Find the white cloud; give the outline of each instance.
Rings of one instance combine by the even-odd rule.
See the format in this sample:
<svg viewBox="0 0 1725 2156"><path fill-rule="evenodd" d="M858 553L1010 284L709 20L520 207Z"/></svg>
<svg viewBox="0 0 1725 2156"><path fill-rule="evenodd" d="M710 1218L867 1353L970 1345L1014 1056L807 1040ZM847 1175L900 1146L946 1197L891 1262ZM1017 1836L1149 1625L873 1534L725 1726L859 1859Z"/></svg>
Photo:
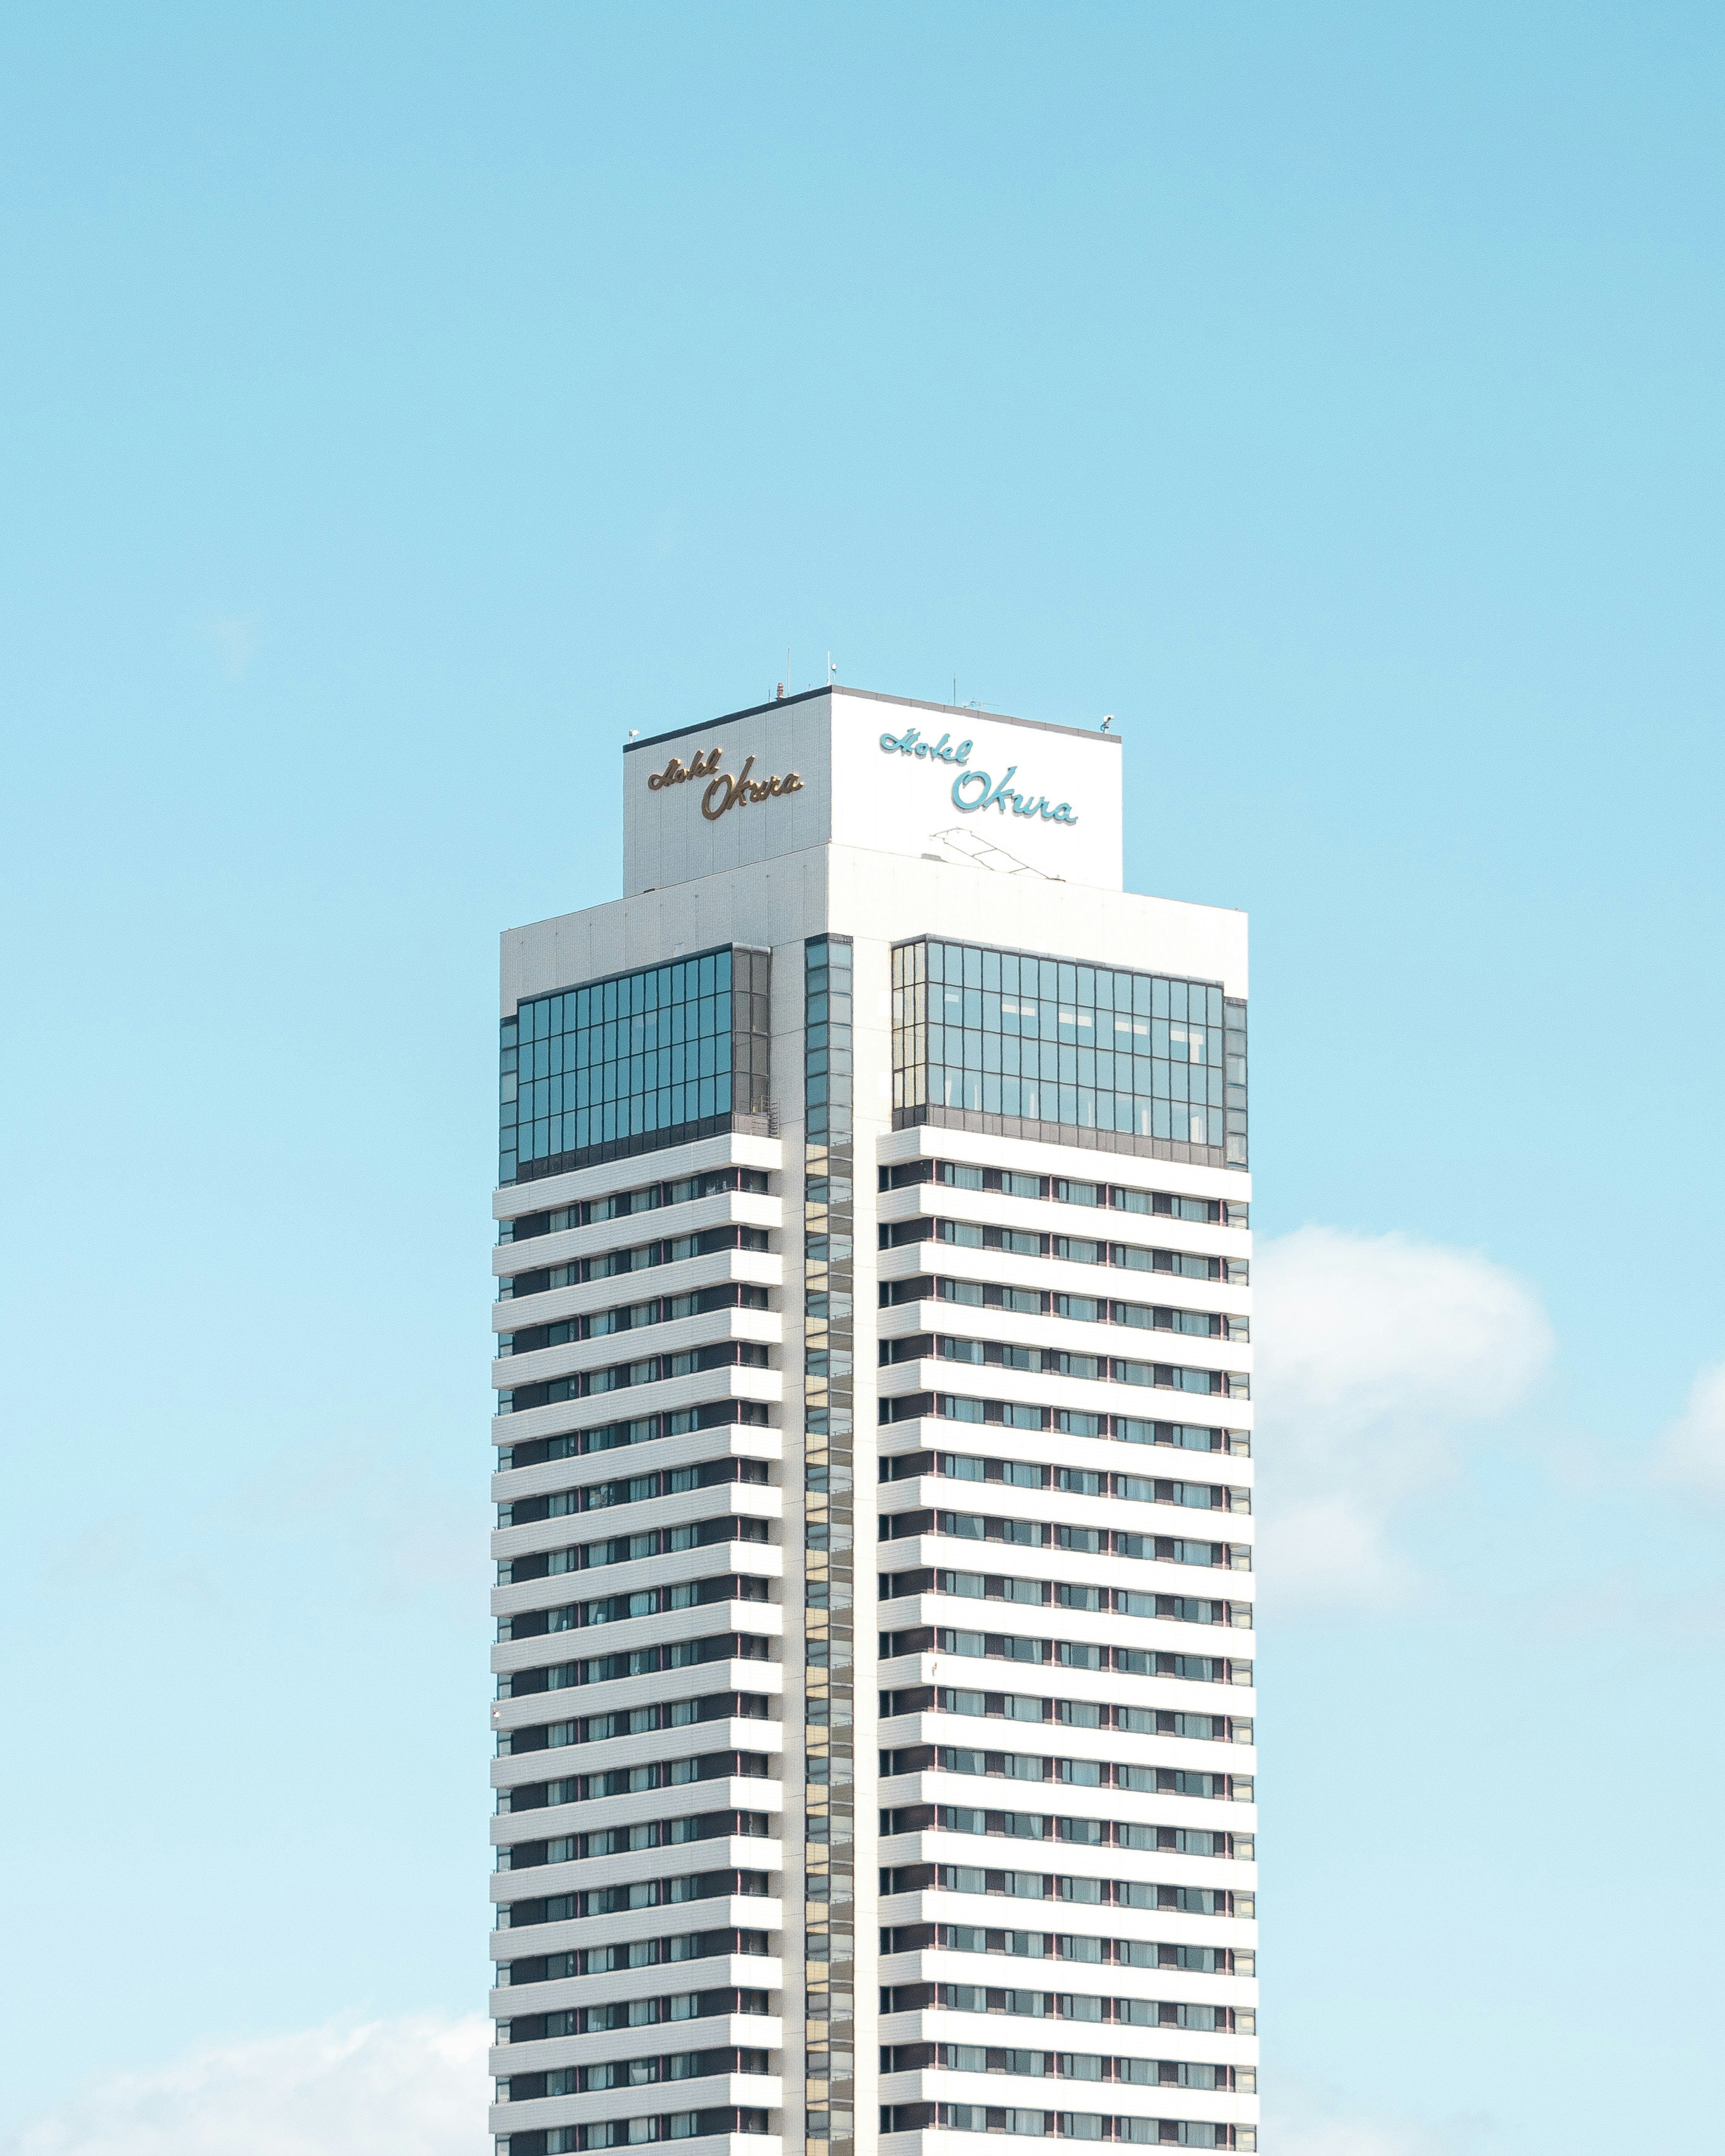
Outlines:
<svg viewBox="0 0 1725 2156"><path fill-rule="evenodd" d="M1523 1397L1551 1356L1553 1334L1534 1290L1480 1254L1424 1242L1399 1233L1374 1236L1311 1226L1269 1243L1255 1265L1257 1370L1266 1593L1282 1604L1383 1606L1405 1597L1415 1576L1392 1537L1396 1516L1456 1474L1460 1433L1502 1414Z"/></svg>
<svg viewBox="0 0 1725 2156"><path fill-rule="evenodd" d="M1276 2144L1283 2156L1422 2156L1439 2145L1397 2123L1358 2117L1331 2117L1304 2123L1278 2136Z"/></svg>
<svg viewBox="0 0 1725 2156"><path fill-rule="evenodd" d="M1345 2108L1336 2092L1279 2076L1266 2107L1266 2138L1281 2156L1455 2156L1487 2135L1489 2122L1476 2115L1450 2121L1435 2131L1403 2117Z"/></svg>
<svg viewBox="0 0 1725 2156"><path fill-rule="evenodd" d="M1725 1362L1704 1367L1693 1383L1683 1414L1664 1433L1656 1456L1656 1471L1661 1480L1695 1487L1711 1497L1725 1499Z"/></svg>
<svg viewBox="0 0 1725 2156"><path fill-rule="evenodd" d="M488 2024L477 2015L460 2020L429 2015L303 2031L234 2045L199 2048L157 2070L106 2079L89 2094L0 2138L4 2156L467 2156L486 2145Z"/></svg>

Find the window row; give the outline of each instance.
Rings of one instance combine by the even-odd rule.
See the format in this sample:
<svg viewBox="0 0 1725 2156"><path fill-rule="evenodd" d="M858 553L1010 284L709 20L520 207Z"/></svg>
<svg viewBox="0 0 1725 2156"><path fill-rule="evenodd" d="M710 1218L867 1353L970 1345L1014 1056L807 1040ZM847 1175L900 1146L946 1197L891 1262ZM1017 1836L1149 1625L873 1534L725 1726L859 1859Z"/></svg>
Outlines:
<svg viewBox="0 0 1725 2156"><path fill-rule="evenodd" d="M1141 1794L1178 1795L1249 1803L1255 1801L1253 1778L1206 1771L1146 1767L1114 1761L1096 1761L987 1751L924 1743L902 1746L880 1752L879 1770L881 1777L937 1772L1039 1782L1058 1782L1076 1787L1111 1788Z"/></svg>
<svg viewBox="0 0 1725 2156"><path fill-rule="evenodd" d="M764 1838L778 1834L778 1825L765 1813L732 1810L638 1822L547 1840L521 1842L498 1849L497 1870L515 1871L661 1847L680 1846L710 1840Z"/></svg>
<svg viewBox="0 0 1725 2156"><path fill-rule="evenodd" d="M562 1113L540 1114L519 1129L519 1156L505 1147L500 1150L500 1183L506 1185L522 1174L555 1174L622 1154L636 1153L684 1143L732 1128L735 1116L765 1114L768 1099L767 1043L762 1036L753 1070L743 1065L673 1084L666 1075L670 1052L661 1060L655 1088L654 1058L635 1058L630 1064L603 1066L606 1074L614 1072L620 1095L586 1107L566 1106ZM716 1043L717 1058L721 1060L728 1044Z"/></svg>
<svg viewBox="0 0 1725 2156"><path fill-rule="evenodd" d="M760 1779L772 1777L774 1764L765 1753L728 1749L675 1760L661 1760L522 1784L497 1791L498 1814L511 1815L718 1779Z"/></svg>
<svg viewBox="0 0 1725 2156"><path fill-rule="evenodd" d="M884 1517L879 1522L880 1540L938 1537L1054 1548L1141 1562L1220 1567L1240 1572L1251 1570L1251 1546L1038 1521L919 1508Z"/></svg>
<svg viewBox="0 0 1725 2156"><path fill-rule="evenodd" d="M544 1437L503 1443L499 1452L498 1471L524 1468L558 1459L582 1456L706 1430L740 1425L766 1427L768 1413L764 1403L726 1399L685 1409L664 1412L581 1430L560 1432Z"/></svg>
<svg viewBox="0 0 1725 2156"><path fill-rule="evenodd" d="M1253 1743L1251 1718L1143 1707L1124 1703L1065 1700L925 1685L880 1692L879 1709L883 1717L932 1712L1115 1731L1129 1734L1183 1738L1208 1742Z"/></svg>
<svg viewBox="0 0 1725 2156"><path fill-rule="evenodd" d="M1195 1064L1189 1058L1161 1058L1125 1044L1101 1047L933 1023L905 1042L911 1050L911 1069L920 1064L922 1091L909 1083L896 1106L934 1105L1189 1142L1199 1146L1219 1142L1227 1106L1243 1107L1240 1088L1227 1085L1220 1064Z"/></svg>
<svg viewBox="0 0 1725 2156"><path fill-rule="evenodd" d="M878 1363L884 1367L931 1358L986 1368L1098 1382L1153 1385L1153 1365L1101 1354L922 1332L879 1342ZM1248 1337L1246 1320L1169 1307L1111 1304L1109 1322L1138 1324L1138 1316L1112 1317L1112 1312L1140 1313L1143 1329L1163 1330L1195 1337L1242 1341Z"/></svg>
<svg viewBox="0 0 1725 2156"><path fill-rule="evenodd" d="M944 2042L922 2041L881 2046L882 2072L945 2071L1034 2077L1075 2078L1083 2081L1254 2092L1257 2083L1255 2067L1106 2055L1070 2053Z"/></svg>
<svg viewBox="0 0 1725 2156"><path fill-rule="evenodd" d="M551 1032L500 1047L500 1099L506 1127L573 1101L573 1095L536 1093L534 1089L649 1062L680 1079L713 1073L715 1050L723 1055L728 1069L735 1020L749 1032L753 1014L745 996L740 1009L730 987L624 1016L559 1024ZM537 1018L567 998L547 998L524 1008L522 1017Z"/></svg>
<svg viewBox="0 0 1725 2156"><path fill-rule="evenodd" d="M771 1892L769 1875L764 1871L725 1869L701 1873L625 1882L499 1904L494 1910L495 1928L513 1929L729 1897L765 1897Z"/></svg>
<svg viewBox="0 0 1725 2156"><path fill-rule="evenodd" d="M992 1193L1011 1197L1112 1209L1133 1214L1243 1229L1250 1228L1250 1207L1245 1202L1203 1198L1052 1176L1030 1174L940 1160L921 1159L880 1169L878 1187L882 1192L931 1183L946 1187ZM1202 1277L1246 1278L1245 1272L1199 1275ZM1201 1261L1242 1265L1245 1260Z"/></svg>
<svg viewBox="0 0 1725 2156"><path fill-rule="evenodd" d="M769 2072L768 2052L764 2049L732 2046L670 2055L659 2055L512 2075L496 2082L497 2101L506 2102L599 2092L608 2089L644 2087L663 2082L736 2074L765 2076Z"/></svg>
<svg viewBox="0 0 1725 2156"><path fill-rule="evenodd" d="M878 1417L883 1424L904 1423L930 1416L961 1422L1142 1444L1180 1441L1158 1434L1166 1425L1084 1409L1054 1409L1028 1403L921 1391L880 1399ZM1250 1397L1250 1382L1245 1374L1173 1366L1147 1365L1158 1388L1242 1399ZM1243 1433L1229 1432L1230 1451L1250 1453L1250 1445L1237 1442Z"/></svg>
<svg viewBox="0 0 1725 2156"><path fill-rule="evenodd" d="M1219 1072L1187 1071L1180 1065L1150 1065L1150 1087L1141 1091L1146 1065L1089 1050L1000 1041L992 1035L947 1032L939 1045L948 1060L943 1065L928 1061L922 1029L916 1029L911 1064L894 1073L895 1127L927 1119L930 1109L1018 1126L1004 1133L1047 1141L1049 1125L1193 1147L1210 1163L1230 1167L1246 1167L1245 1109L1214 1104L1205 1095L1222 1090Z"/></svg>
<svg viewBox="0 0 1725 2156"><path fill-rule="evenodd" d="M880 1480L896 1481L929 1476L965 1481L1059 1491L1062 1494L1246 1513L1251 1512L1250 1490L1239 1486L1222 1486L973 1455L922 1451L882 1459Z"/></svg>
<svg viewBox="0 0 1725 2156"><path fill-rule="evenodd" d="M1250 1629L1252 1624L1252 1604L1140 1592L1077 1583L1041 1581L1017 1577L950 1571L923 1567L901 1573L880 1574L879 1594L881 1601L931 1593L963 1598L1038 1604L1147 1619L1163 1619L1182 1623L1220 1625Z"/></svg>
<svg viewBox="0 0 1725 2156"><path fill-rule="evenodd" d="M1248 1977L1255 1975L1255 1952L1250 1949L1038 1933L925 1921L881 1928L880 1951L884 1953L937 1951L1004 1954L1019 1958L1056 1959L1098 1964Z"/></svg>
<svg viewBox="0 0 1725 2156"><path fill-rule="evenodd" d="M499 1095L504 1127L694 1081L732 1070L736 1050L732 1019L738 1014L729 995L701 1000L667 1013L644 1014L640 1019L593 1026L534 1045L530 1055L502 1054Z"/></svg>
<svg viewBox="0 0 1725 2156"><path fill-rule="evenodd" d="M906 1630L880 1633L879 1650L881 1660L907 1655L941 1652L958 1656L1116 1672L1137 1676L1161 1676L1200 1682L1252 1686L1255 1669L1250 1661L1209 1656L1189 1655L1107 1645L922 1626Z"/></svg>
<svg viewBox="0 0 1725 2156"><path fill-rule="evenodd" d="M1101 1436L1107 1417L1092 1410L1051 1408L1025 1402L920 1392L880 1399L879 1419L883 1424L911 1420L929 1414L954 1420L1034 1430L1058 1430L1068 1435ZM1250 1399L1249 1373L1031 1350L1005 1352L1040 1358L1041 1373L1147 1389L1171 1389L1235 1399ZM922 1336L916 1344L965 1350L978 1344L942 1336ZM925 1354L918 1358L971 1362L969 1354Z"/></svg>
<svg viewBox="0 0 1725 2156"><path fill-rule="evenodd" d="M880 1306L900 1306L933 1299L968 1307L998 1309L1019 1315L1059 1318L1076 1322L1111 1324L1142 1330L1163 1329L1243 1341L1250 1340L1250 1319L1236 1314L1189 1312L1164 1306L1142 1306L1110 1299L923 1275L910 1281L880 1283Z"/></svg>
<svg viewBox="0 0 1725 2156"><path fill-rule="evenodd" d="M769 2129L767 2109L728 2105L649 2117L516 2132L497 2138L495 2156L577 2156L577 2152L625 2148L657 2142L738 2134L767 2134Z"/></svg>
<svg viewBox="0 0 1725 2156"><path fill-rule="evenodd" d="M1014 1003L1019 1009L1038 997L1056 1014L1061 1029L1098 1012L1152 1015L1181 1024L1222 1026L1224 1010L1245 1009L1214 983L1064 960L1029 952L918 938L893 948L894 988L906 989L924 983L945 993L969 991Z"/></svg>
<svg viewBox="0 0 1725 2156"><path fill-rule="evenodd" d="M496 1413L501 1414L603 1394L723 1368L768 1368L768 1352L765 1345L743 1341L724 1341L683 1353L653 1355L632 1362L526 1384L498 1392Z"/></svg>
<svg viewBox="0 0 1725 2156"><path fill-rule="evenodd" d="M1255 1916L1255 1894L1219 1888L1039 1873L945 1863L916 1862L881 1868L880 1890L883 1895L939 1891L968 1895L989 1895L1250 1920Z"/></svg>
<svg viewBox="0 0 1725 2156"><path fill-rule="evenodd" d="M762 1692L706 1692L699 1699L650 1699L641 1707L617 1707L558 1722L537 1722L528 1729L500 1729L497 1755L506 1760L529 1751L555 1751L564 1744L600 1744L608 1738L639 1738L655 1729L687 1729L696 1722L764 1720L768 1706ZM562 1691L561 1681L546 1684L546 1677L561 1681L573 1666L566 1661L550 1669L519 1669L498 1678L498 1699L534 1699L538 1694Z"/></svg>
<svg viewBox="0 0 1725 2156"><path fill-rule="evenodd" d="M655 1643L639 1648L590 1657L559 1667L560 1683L532 1688L547 1690L570 1688L719 1662L769 1660L771 1642L763 1636L732 1632L695 1640Z"/></svg>
<svg viewBox="0 0 1725 2156"><path fill-rule="evenodd" d="M764 1486L771 1481L767 1461L733 1455L674 1469L649 1470L641 1474L544 1493L499 1505L497 1523L500 1529L637 1503L703 1488L737 1485Z"/></svg>
<svg viewBox="0 0 1725 2156"><path fill-rule="evenodd" d="M764 1544L770 1539L766 1519L744 1515L728 1516L621 1535L501 1561L498 1568L499 1584L510 1584L633 1562L696 1548L734 1543ZM551 1612L521 1613L500 1620L499 1640L531 1636L542 1631L567 1629L550 1621Z"/></svg>
<svg viewBox="0 0 1725 2156"><path fill-rule="evenodd" d="M929 2131L1014 2133L1039 2138L1076 2138L1088 2140L1247 2151L1257 2148L1255 2126L1080 2113L942 2102L921 2102L880 2107L882 2132L896 2133Z"/></svg>
<svg viewBox="0 0 1725 2156"><path fill-rule="evenodd" d="M506 1300L620 1276L726 1250L741 1250L762 1253L769 1249L768 1230L734 1223L724 1224L680 1237L668 1238L601 1253L552 1267L542 1267L500 1285L514 1291Z"/></svg>
<svg viewBox="0 0 1725 2156"><path fill-rule="evenodd" d="M734 1601L767 1602L768 1596L767 1579L752 1574L728 1574L713 1578L643 1589L559 1607L551 1611L522 1613L514 1622L523 1625L545 1619L539 1632L557 1633L662 1614L670 1611ZM535 1681L541 1672L515 1672L516 1697L532 1691L562 1689L580 1681L572 1674L578 1666L572 1662L556 1666L542 1684ZM537 1636L521 1630L514 1637Z"/></svg>
<svg viewBox="0 0 1725 2156"><path fill-rule="evenodd" d="M1194 1425L1115 1416L1081 1417L1080 1421L1097 1420L1102 1426L1097 1430L1067 1430L1064 1423L1057 1424L1065 1434L1093 1435L1141 1445L1168 1447L1206 1453L1223 1453L1242 1457L1251 1456L1251 1435L1250 1431L1204 1425ZM901 1459L918 1459L934 1455L916 1453L888 1456L882 1461L881 1481L905 1479L895 1465L889 1473L888 1463ZM1016 1481L1025 1463L1014 1462L1012 1480ZM984 1481L997 1479L990 1473L984 1473ZM1040 1486L1053 1487L1053 1483L1045 1481ZM1004 1471L999 1479L1004 1481L1009 1479Z"/></svg>
<svg viewBox="0 0 1725 2156"><path fill-rule="evenodd" d="M1214 2033L1251 2035L1256 2033L1255 2009L1060 1993L963 1984L925 1982L880 1988L880 2010L884 2014L935 2009L1146 2027L1176 2027Z"/></svg>
<svg viewBox="0 0 1725 2156"><path fill-rule="evenodd" d="M703 1932L599 1945L560 1953L521 1958L496 1965L496 1981L500 1987L557 1980L562 1979L736 1955L768 1955L771 1950L767 1931L724 1928Z"/></svg>
<svg viewBox="0 0 1725 2156"><path fill-rule="evenodd" d="M730 1165L680 1179L655 1182L561 1208L526 1214L499 1223L499 1245L519 1244L557 1233L696 1201L711 1195L736 1192L769 1195L769 1178L764 1171ZM514 1294L521 1295L541 1291L539 1286L520 1284L536 1276L515 1276ZM507 1280L500 1285L500 1292L507 1295L511 1290Z"/></svg>
<svg viewBox="0 0 1725 2156"><path fill-rule="evenodd" d="M1255 1859L1255 1836L1222 1830L1149 1825L1113 1820L1089 1819L923 1804L885 1810L880 1814L882 1835L937 1831L975 1835L1070 1842L1078 1846L1109 1847L1249 1861Z"/></svg>
<svg viewBox="0 0 1725 2156"><path fill-rule="evenodd" d="M521 1328L496 1337L495 1355L500 1358L534 1352L537 1349L610 1337L734 1307L764 1311L769 1307L767 1289L752 1283L726 1282L678 1296L657 1297L557 1322Z"/></svg>
<svg viewBox="0 0 1725 2156"><path fill-rule="evenodd" d="M1164 1272L1235 1282L1236 1276L1227 1271L1186 1274L1183 1268L1172 1262L1183 1254L1156 1248L975 1222L942 1215L922 1214L908 1220L880 1223L877 1230L880 1249L899 1249L932 1240L955 1247L993 1250L1007 1255L1147 1273Z"/></svg>
<svg viewBox="0 0 1725 2156"><path fill-rule="evenodd" d="M499 1734L499 1756L520 1756L534 1751L563 1748L719 1721L768 1718L768 1702L764 1696L735 1691L675 1701L655 1701L634 1708L620 1709Z"/></svg>
<svg viewBox="0 0 1725 2156"><path fill-rule="evenodd" d="M766 2016L772 2011L768 1991L732 1987L622 2000L610 2000L591 2005L516 2016L496 2023L495 2040L500 2044L519 2044L622 2029L737 2015Z"/></svg>
<svg viewBox="0 0 1725 2156"><path fill-rule="evenodd" d="M752 971L737 962L761 954L716 947L710 951L660 965L621 973L521 1003L516 1018L501 1021L504 1050L596 1025L677 1008L732 990L733 984L753 987Z"/></svg>

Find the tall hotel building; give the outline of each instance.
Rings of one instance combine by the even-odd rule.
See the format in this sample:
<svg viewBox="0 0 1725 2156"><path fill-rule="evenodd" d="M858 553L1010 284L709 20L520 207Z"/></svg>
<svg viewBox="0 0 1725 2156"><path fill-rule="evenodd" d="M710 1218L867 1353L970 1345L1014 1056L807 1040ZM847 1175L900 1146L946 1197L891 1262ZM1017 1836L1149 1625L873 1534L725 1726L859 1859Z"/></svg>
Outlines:
<svg viewBox="0 0 1725 2156"><path fill-rule="evenodd" d="M495 2137L505 2156L680 2140L702 2156L982 2156L994 2135L1248 2150L1256 2148L1253 1573L1245 916L1122 890L1121 744L1116 737L832 688L631 743L624 753L624 896L503 937L496 1324Z"/></svg>

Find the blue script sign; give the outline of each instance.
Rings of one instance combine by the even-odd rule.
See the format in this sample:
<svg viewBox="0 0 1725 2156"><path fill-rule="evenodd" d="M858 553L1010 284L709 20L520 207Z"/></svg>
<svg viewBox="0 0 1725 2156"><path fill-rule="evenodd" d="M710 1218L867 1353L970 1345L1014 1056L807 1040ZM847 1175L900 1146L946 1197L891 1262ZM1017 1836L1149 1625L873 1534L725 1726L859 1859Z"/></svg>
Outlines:
<svg viewBox="0 0 1725 2156"><path fill-rule="evenodd" d="M1009 784L1018 768L1013 764L998 783L986 771L962 770L952 783L951 798L960 812L968 813L993 806L1019 817L1032 817L1070 826L1078 821L1068 802L1050 805L1045 796L1013 791ZM952 747L949 734L932 744L922 739L917 729L910 726L901 737L885 732L879 737L881 751L962 765L967 763L973 744L968 739Z"/></svg>
<svg viewBox="0 0 1725 2156"><path fill-rule="evenodd" d="M950 745L950 735L943 733L938 743L931 744L922 739L918 728L909 727L901 737L884 732L879 738L882 751L961 764L967 762L973 743L968 739L953 747Z"/></svg>

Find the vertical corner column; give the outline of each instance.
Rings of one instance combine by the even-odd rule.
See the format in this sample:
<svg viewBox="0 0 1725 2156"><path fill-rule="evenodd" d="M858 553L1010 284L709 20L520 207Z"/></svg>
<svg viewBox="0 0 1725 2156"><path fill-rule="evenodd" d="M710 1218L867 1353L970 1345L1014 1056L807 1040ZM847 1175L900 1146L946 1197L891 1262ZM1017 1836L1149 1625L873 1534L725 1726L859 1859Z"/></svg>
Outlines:
<svg viewBox="0 0 1725 2156"><path fill-rule="evenodd" d="M805 2145L808 2156L852 2156L855 2148L855 1924L854 1452L855 1410L855 1147L853 1118L852 949L850 939L823 935L805 943L804 1070L804 1599Z"/></svg>

